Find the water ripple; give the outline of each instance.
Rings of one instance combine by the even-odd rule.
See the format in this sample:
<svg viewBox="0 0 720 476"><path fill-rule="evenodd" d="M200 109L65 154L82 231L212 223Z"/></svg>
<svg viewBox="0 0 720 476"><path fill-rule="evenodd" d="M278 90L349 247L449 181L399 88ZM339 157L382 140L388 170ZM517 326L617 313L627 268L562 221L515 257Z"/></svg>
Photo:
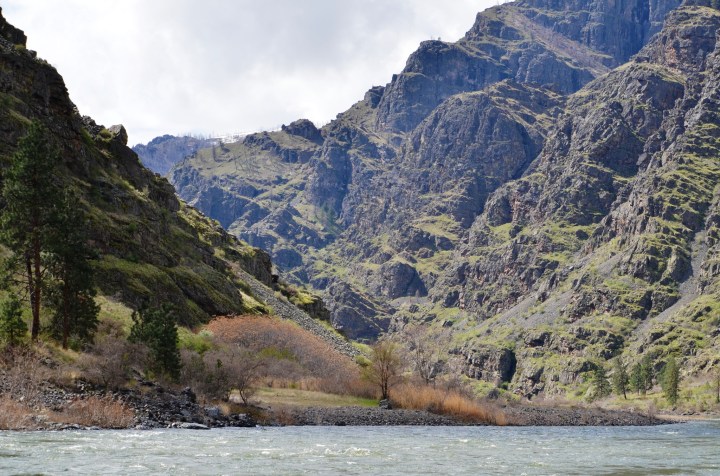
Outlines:
<svg viewBox="0 0 720 476"><path fill-rule="evenodd" d="M297 427L261 429L229 429L195 432L178 430L29 433L0 432L0 474L162 474L173 473L196 474L382 474L387 475L420 474L526 474L530 475L563 474L610 474L628 476L698 474L720 474L720 453L716 450L720 437L720 422L694 422L671 427L633 428L548 428L340 427Z"/></svg>

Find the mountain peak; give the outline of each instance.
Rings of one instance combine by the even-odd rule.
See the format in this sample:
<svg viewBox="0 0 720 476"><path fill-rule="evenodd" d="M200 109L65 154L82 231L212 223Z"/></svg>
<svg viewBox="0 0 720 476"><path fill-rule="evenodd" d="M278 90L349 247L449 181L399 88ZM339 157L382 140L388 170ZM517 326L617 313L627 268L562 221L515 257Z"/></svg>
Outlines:
<svg viewBox="0 0 720 476"><path fill-rule="evenodd" d="M21 30L8 23L2 14L2 9L0 6L0 37L8 42L13 45L17 45L26 46L27 38L24 32Z"/></svg>

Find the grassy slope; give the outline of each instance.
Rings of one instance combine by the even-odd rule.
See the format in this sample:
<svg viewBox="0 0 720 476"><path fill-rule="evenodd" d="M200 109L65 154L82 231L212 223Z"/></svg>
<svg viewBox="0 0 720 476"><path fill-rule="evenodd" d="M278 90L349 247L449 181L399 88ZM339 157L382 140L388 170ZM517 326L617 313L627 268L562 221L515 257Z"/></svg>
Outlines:
<svg viewBox="0 0 720 476"><path fill-rule="evenodd" d="M250 288L233 270L240 267L264 284L271 284L271 264L268 255L243 243L223 230L220 225L177 199L168 181L143 168L136 155L126 146L122 131L111 132L80 116L69 98L62 78L54 68L20 45L12 45L0 39L0 74L4 79L3 91L0 95L0 175L12 158L17 142L31 121L40 121L48 127L60 148L64 163L60 175L67 187L75 189L81 197L78 205L86 210L88 218L88 234L97 256L94 262L104 316L120 317L127 326L128 310L144 304L172 303L178 308L181 324L195 326L215 315L266 313L271 309L252 296Z"/></svg>

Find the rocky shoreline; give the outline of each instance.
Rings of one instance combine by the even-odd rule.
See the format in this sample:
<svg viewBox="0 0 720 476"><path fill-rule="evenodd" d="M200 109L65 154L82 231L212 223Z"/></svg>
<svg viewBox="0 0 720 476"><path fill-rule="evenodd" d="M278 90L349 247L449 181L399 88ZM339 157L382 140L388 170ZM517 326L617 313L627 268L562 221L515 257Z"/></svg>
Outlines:
<svg viewBox="0 0 720 476"><path fill-rule="evenodd" d="M321 408L316 407L284 409L277 413L286 424L301 426L391 426L395 425L412 426L420 425L427 426L480 426L481 424L454 419L448 416L438 415L429 412L394 409L386 410L380 408L352 407ZM616 411L597 408L543 407L535 406L517 405L502 410L505 416L504 423L508 426L653 426L674 423L675 422L638 412Z"/></svg>
<svg viewBox="0 0 720 476"><path fill-rule="evenodd" d="M56 409L73 400L109 396L123 403L135 413L134 423L128 428L143 429L177 428L186 429L204 429L230 427L280 426L460 426L485 424L465 421L424 411L353 406L337 407L252 407L244 413L227 414L218 406L200 404L190 388L174 391L150 382L142 382L136 389L107 392L80 386L76 389L68 390L57 387L47 388L38 399L37 408ZM514 404L493 409L501 418L497 421L508 426L649 426L678 423L675 419L663 418L640 412L609 410L598 408ZM18 429L35 430L62 430L99 429L99 427L86 427L71 423L60 424L46 421L38 414L33 420L33 425Z"/></svg>
<svg viewBox="0 0 720 476"><path fill-rule="evenodd" d="M598 408L577 407L516 405L505 409L509 424L515 426L654 426L674 423L678 423L652 415L640 412L613 410Z"/></svg>
<svg viewBox="0 0 720 476"><path fill-rule="evenodd" d="M142 398L132 397L125 400L137 412L140 428L155 428L194 423L214 427L250 427L259 424L271 426L450 426L483 425L425 411L354 406L336 407L257 407L253 413L256 417L247 414L223 415L217 407L204 407L198 404L192 391L188 388L177 394L157 386L153 392L145 393ZM493 409L504 417L500 421L509 426L653 426L678 422L641 412L611 410L599 408L556 406L538 406L517 404Z"/></svg>

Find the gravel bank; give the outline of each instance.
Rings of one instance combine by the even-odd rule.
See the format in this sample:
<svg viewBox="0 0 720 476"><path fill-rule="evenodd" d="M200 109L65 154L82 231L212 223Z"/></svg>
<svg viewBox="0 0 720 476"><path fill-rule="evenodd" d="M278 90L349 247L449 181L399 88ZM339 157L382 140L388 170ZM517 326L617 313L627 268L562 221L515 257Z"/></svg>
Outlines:
<svg viewBox="0 0 720 476"><path fill-rule="evenodd" d="M449 417L422 411L353 406L341 407L293 407L257 408L252 410L252 415L257 415L258 421L248 414L224 415L218 407L199 405L192 390L173 391L150 382L141 382L139 388L110 393L115 399L123 402L135 411L135 428L147 429L200 425L212 428L232 426L237 427L254 427L259 422L266 425L321 426L391 426L396 425L419 426L456 426L469 424ZM512 405L496 410L504 415L506 424L514 426L647 426L674 423L668 420L638 412L616 411L594 408ZM92 396L106 396L107 392L91 389L82 385L72 390L49 385L35 397L35 408L60 408L67 403ZM39 421L29 429L77 429L76 425L50 424Z"/></svg>
<svg viewBox="0 0 720 476"><path fill-rule="evenodd" d="M638 412L604 410L597 408L583 408L532 406L518 405L504 408L509 424L519 426L651 426L672 423L666 420Z"/></svg>
<svg viewBox="0 0 720 476"><path fill-rule="evenodd" d="M389 410L365 407L304 407L275 409L269 418L278 424L303 426L308 425L370 426L397 425L453 426L468 425L468 423L428 412L393 409ZM504 413L507 425L516 426L650 426L672 423L667 420L646 415L642 413L606 410L591 408L539 407L518 405L501 409L500 412Z"/></svg>

